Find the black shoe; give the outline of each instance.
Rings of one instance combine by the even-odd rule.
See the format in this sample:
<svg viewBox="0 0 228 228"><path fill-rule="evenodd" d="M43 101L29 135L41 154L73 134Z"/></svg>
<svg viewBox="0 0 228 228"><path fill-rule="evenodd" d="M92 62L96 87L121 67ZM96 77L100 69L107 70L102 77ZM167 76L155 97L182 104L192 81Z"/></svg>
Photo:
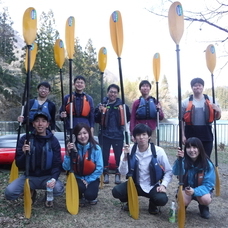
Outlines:
<svg viewBox="0 0 228 228"><path fill-rule="evenodd" d="M31 193L32 205L34 204L37 198L37 194L36 190L31 190Z"/></svg>
<svg viewBox="0 0 228 228"><path fill-rule="evenodd" d="M122 209L122 210L127 211L129 211L129 207L127 202L126 204L123 204Z"/></svg>
<svg viewBox="0 0 228 228"><path fill-rule="evenodd" d="M116 173L115 176L115 184L120 184L121 182L120 178L120 174L118 173Z"/></svg>
<svg viewBox="0 0 228 228"><path fill-rule="evenodd" d="M104 182L102 183L106 184L109 184L109 174L104 174Z"/></svg>
<svg viewBox="0 0 228 228"><path fill-rule="evenodd" d="M199 205L200 214L202 218L209 219L210 215L209 211L209 207L205 205L200 205L199 203L198 207Z"/></svg>
<svg viewBox="0 0 228 228"><path fill-rule="evenodd" d="M154 204L151 200L149 203L149 205L148 212L153 215L155 215L159 214L159 210L157 206L155 205Z"/></svg>

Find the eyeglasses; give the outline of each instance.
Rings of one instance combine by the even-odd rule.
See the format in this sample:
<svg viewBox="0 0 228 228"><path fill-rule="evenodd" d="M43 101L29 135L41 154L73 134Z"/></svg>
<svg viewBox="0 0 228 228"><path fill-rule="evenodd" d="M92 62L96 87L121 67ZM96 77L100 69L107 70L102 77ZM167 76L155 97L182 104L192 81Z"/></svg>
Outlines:
<svg viewBox="0 0 228 228"><path fill-rule="evenodd" d="M110 90L109 93L113 94L117 94L119 92Z"/></svg>
<svg viewBox="0 0 228 228"><path fill-rule="evenodd" d="M49 88L45 87L42 87L42 86L38 89L41 91L49 91Z"/></svg>

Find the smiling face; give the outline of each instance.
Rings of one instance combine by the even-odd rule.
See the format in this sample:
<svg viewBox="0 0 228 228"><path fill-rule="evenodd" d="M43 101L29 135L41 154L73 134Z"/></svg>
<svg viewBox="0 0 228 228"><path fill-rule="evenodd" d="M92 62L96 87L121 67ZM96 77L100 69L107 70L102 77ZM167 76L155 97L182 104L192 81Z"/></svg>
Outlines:
<svg viewBox="0 0 228 228"><path fill-rule="evenodd" d="M79 132L77 136L77 140L80 144L85 145L88 143L89 139L89 135L88 131L84 128L82 128Z"/></svg>
<svg viewBox="0 0 228 228"><path fill-rule="evenodd" d="M117 88L111 87L108 92L107 95L107 96L109 100L109 102L112 102L116 100L118 95L118 91Z"/></svg>
<svg viewBox="0 0 228 228"><path fill-rule="evenodd" d="M140 87L140 91L143 97L145 97L149 96L150 90L151 90L150 85L145 83L146 84L144 84Z"/></svg>
<svg viewBox="0 0 228 228"><path fill-rule="evenodd" d="M85 81L81 79L77 79L74 84L75 88L75 91L78 93L82 93L85 88Z"/></svg>
<svg viewBox="0 0 228 228"><path fill-rule="evenodd" d="M197 159L199 155L199 151L197 147L193 146L189 146L191 147L187 147L186 150L187 155L194 161L196 161L196 159Z"/></svg>
<svg viewBox="0 0 228 228"><path fill-rule="evenodd" d="M50 92L49 88L44 86L40 86L38 90L37 89L38 93L38 96L42 98L46 98L50 93Z"/></svg>
<svg viewBox="0 0 228 228"><path fill-rule="evenodd" d="M46 135L46 129L48 128L49 124L49 123L45 117L39 116L33 121L33 126L36 130L36 132L38 135L42 135L42 136Z"/></svg>

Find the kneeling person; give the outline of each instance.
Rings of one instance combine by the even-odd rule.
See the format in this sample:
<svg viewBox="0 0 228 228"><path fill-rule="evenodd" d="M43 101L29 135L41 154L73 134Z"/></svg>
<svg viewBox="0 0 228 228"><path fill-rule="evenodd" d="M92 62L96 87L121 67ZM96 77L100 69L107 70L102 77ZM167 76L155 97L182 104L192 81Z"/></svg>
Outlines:
<svg viewBox="0 0 228 228"><path fill-rule="evenodd" d="M148 210L150 214L154 214L154 215L159 213L158 206L164 206L168 202L168 198L166 192L166 188L172 178L172 169L165 152L161 147L155 146L152 142L150 145L150 139L152 134L152 130L147 125L143 124L137 124L133 130L133 135L136 143L130 150L129 146L126 146L121 160L120 167L120 171L122 175L130 174L133 178L139 196L143 196L149 198L149 206ZM127 182L125 182L119 185L118 185L113 188L112 193L114 198L118 198L123 203L128 201L127 188ZM131 167L129 169L128 165L127 154L130 153L129 157L130 161L129 163ZM128 210L128 204L124 205L124 210ZM157 162L154 162L155 154L152 153L156 153L157 157ZM155 164L158 163L159 167Z"/></svg>
<svg viewBox="0 0 228 228"><path fill-rule="evenodd" d="M58 140L48 128L50 119L46 113L42 112L39 112L34 115L33 124L34 130L29 136L29 144L27 144L26 139L26 135L22 136L17 146L15 158L17 167L20 169L26 169L26 151L29 151L29 172L28 176L30 188L31 189L32 201L34 202L36 194L36 189L46 189L47 185L51 188L53 188L53 195L56 196L62 195L64 191L64 187L63 183L58 180L58 178L61 172L61 150L60 145ZM9 184L5 190L6 199L11 200L15 200L23 193L25 180L26 180L26 175L24 174ZM53 205L53 201L47 201L46 204L47 207L51 207Z"/></svg>

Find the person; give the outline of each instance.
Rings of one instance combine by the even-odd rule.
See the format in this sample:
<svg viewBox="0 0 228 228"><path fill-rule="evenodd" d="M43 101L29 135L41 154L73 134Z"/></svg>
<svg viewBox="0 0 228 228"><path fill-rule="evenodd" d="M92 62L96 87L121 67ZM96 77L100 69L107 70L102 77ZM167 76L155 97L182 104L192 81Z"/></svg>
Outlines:
<svg viewBox="0 0 228 228"><path fill-rule="evenodd" d="M46 112L50 119L50 126L49 126L53 134L55 131L55 127L56 123L55 121L56 107L54 103L48 99L48 95L49 95L51 91L51 87L49 83L45 81L44 81L40 83L39 83L37 87L38 96L36 98L32 99L30 99L29 105L30 109L29 114L29 123L30 121L29 129L31 133L34 129L33 124L33 118L36 112ZM20 116L18 116L18 122L21 122L22 124L26 124L27 118L27 105L25 105L24 112L24 114Z"/></svg>
<svg viewBox="0 0 228 228"><path fill-rule="evenodd" d="M204 84L203 79L199 78L195 78L191 80L191 87L194 94L182 101L183 128L182 129L182 140L185 145L186 139L192 137L196 137L200 139L204 147L204 150L210 158L213 146L213 142L212 123L214 119L218 120L221 116L221 110L217 102L213 103L213 97L203 94Z"/></svg>
<svg viewBox="0 0 228 228"><path fill-rule="evenodd" d="M108 165L111 145L114 152L116 165L115 176L115 184L121 184L121 177L118 169L121 155L123 149L124 135L123 133L124 129L124 113L122 99L118 98L119 92L119 86L115 84L110 84L107 89L107 97L104 97L103 104L99 104L95 109L95 122L100 123L99 134L99 142L102 146L103 157L104 165L104 169L103 173L104 177L104 184L109 184L109 163ZM129 108L126 104L126 111L127 123L130 119L130 113Z"/></svg>
<svg viewBox="0 0 228 228"><path fill-rule="evenodd" d="M159 120L163 120L164 116L161 105L154 97L150 96L151 87L151 83L147 80L142 80L139 85L139 89L141 93L141 97L139 99L135 100L132 106L130 124L131 140L134 141L133 132L134 127L138 124L141 123L148 125L152 130L152 135L151 140L155 145L156 143L156 131L155 131L157 124L157 108L159 111ZM147 114L150 113L150 115Z"/></svg>
<svg viewBox="0 0 228 228"><path fill-rule="evenodd" d="M91 205L97 204L97 198L99 189L100 177L102 173L103 169L103 162L101 149L97 142L94 139L92 135L91 128L85 123L78 123L73 130L73 133L76 139L75 143L67 142L67 149L62 166L64 170L71 170L71 157L74 159L73 164L73 168L77 183L78 183L79 190L80 206L85 206L87 202ZM72 155L69 153L73 153Z"/></svg>
<svg viewBox="0 0 228 228"><path fill-rule="evenodd" d="M93 135L94 127L94 105L92 97L85 93L84 91L86 84L86 80L83 76L79 75L74 78L74 83L75 91L72 96L73 108L73 124L72 128L73 128L79 123L86 123L91 129ZM60 117L62 121L65 117L67 119L66 124L67 131L69 134L70 126L70 96L69 94L64 97L64 103L65 109L63 109L63 105L60 109Z"/></svg>
<svg viewBox="0 0 228 228"><path fill-rule="evenodd" d="M61 171L61 166L62 162L61 157L61 150L59 142L52 132L48 129L50 120L48 115L44 112L38 112L34 115L33 124L34 130L29 136L29 145L26 140L26 135L23 135L20 139L16 149L16 153L15 157L17 168L24 170L26 169L26 153L29 153L29 172L28 174L29 184L31 191L32 198L33 204L36 199L37 194L36 189L46 189L47 186L53 189L53 196L61 196L64 192L64 186L62 182L58 179L60 175ZM28 177L24 174L9 184L5 190L5 195L7 200L15 200L23 193L25 180ZM46 201L45 204L46 207L53 207L53 201Z"/></svg>
<svg viewBox="0 0 228 228"><path fill-rule="evenodd" d="M158 206L164 206L168 202L168 198L166 193L166 189L168 185L172 178L172 168L169 162L166 154L164 150L160 147L156 146L152 143L150 143L152 132L151 128L147 125L139 123L141 124L137 124L133 130L133 134L136 144L130 148L127 144L121 158L120 166L120 170L121 174L126 175L131 175L134 181L138 195L139 196L143 196L149 198L149 207L148 209L149 213L155 215L159 213ZM127 182L125 182L115 186L112 191L113 197L119 199L123 203L128 201L127 188ZM128 203L123 206L123 210L128 210ZM130 153L129 157L129 161L130 167L128 167L128 161L127 154Z"/></svg>
<svg viewBox="0 0 228 228"><path fill-rule="evenodd" d="M175 162L173 168L173 175L179 175L179 169L180 163L179 158L183 158L181 162L182 171L183 175L183 195L186 208L192 200L196 200L199 204L198 206L200 211L200 214L202 218L208 219L210 215L209 210L209 205L212 200L212 194L215 184L215 169L213 164L208 157L205 152L202 142L198 138L194 137L187 138L184 148L183 152L179 147L177 154L178 159Z"/></svg>

